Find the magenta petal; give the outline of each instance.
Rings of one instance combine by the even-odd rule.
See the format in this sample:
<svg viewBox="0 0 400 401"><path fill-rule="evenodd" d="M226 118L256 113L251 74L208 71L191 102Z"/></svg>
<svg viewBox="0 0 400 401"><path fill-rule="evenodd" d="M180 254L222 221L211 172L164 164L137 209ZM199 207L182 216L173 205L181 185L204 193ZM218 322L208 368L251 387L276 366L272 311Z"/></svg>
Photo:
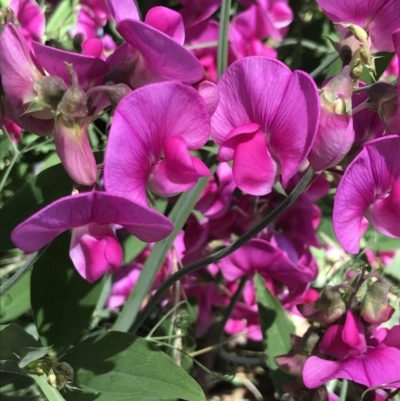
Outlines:
<svg viewBox="0 0 400 401"><path fill-rule="evenodd" d="M54 135L54 140L57 152L64 167L72 179L78 183L87 186L91 186L95 183L97 175L97 168L96 163L89 141L86 123L82 126L77 122L72 122L66 119L60 114L57 119Z"/></svg>
<svg viewBox="0 0 400 401"><path fill-rule="evenodd" d="M232 161L236 147L239 143L247 141L255 135L260 129L260 125L251 123L247 123L249 124L244 124L235 128L228 134L220 145L221 145L218 152L218 161Z"/></svg>
<svg viewBox="0 0 400 401"><path fill-rule="evenodd" d="M290 178L297 172L301 164L307 156L313 144L317 131L319 119L319 97L317 88L311 77L307 74L301 71L295 71L292 75L287 85L286 90L272 122L269 126L268 130L270 133L270 153L277 157L281 165L283 186L285 186Z"/></svg>
<svg viewBox="0 0 400 401"><path fill-rule="evenodd" d="M222 273L227 280L232 281L240 277L247 275L252 275L257 272L269 280L276 280L286 285L289 289L291 300L304 292L312 279L308 273L291 262L282 251L276 248L263 239L252 239L238 250L221 260L219 263Z"/></svg>
<svg viewBox="0 0 400 401"><path fill-rule="evenodd" d="M187 50L165 34L139 21L129 20L123 20L118 24L117 28L120 33L131 46L140 53L147 67L158 77L164 80L178 80L191 85L201 80L204 76L204 70L199 61Z"/></svg>
<svg viewBox="0 0 400 401"><path fill-rule="evenodd" d="M352 311L347 311L346 318L344 328L342 333L342 337L343 341L351 347L355 349L360 353L366 350L366 343L364 333L364 329L362 324L356 317Z"/></svg>
<svg viewBox="0 0 400 401"><path fill-rule="evenodd" d="M282 62L265 57L247 57L232 64L217 83L220 91L220 101L216 111L212 117L212 137L220 146L229 134L236 128L250 123L259 124L263 133L267 139L269 152L281 169L284 185L294 175L308 154L314 140L319 118L319 98L317 89L311 77L300 71L292 73Z"/></svg>
<svg viewBox="0 0 400 401"><path fill-rule="evenodd" d="M152 173L148 181L148 186L150 190L159 195L167 197L172 196L190 189L195 185L199 177L187 147L185 139L178 136L174 136L166 139L164 143L164 156L163 160L154 166ZM199 164L200 170L203 166Z"/></svg>
<svg viewBox="0 0 400 401"><path fill-rule="evenodd" d="M383 385L390 382L395 382L392 384L388 384L387 387L400 387L399 379L400 375L400 351L395 348L382 346L370 349L364 354L359 356L347 358L341 361L329 361L321 359L315 356L308 357L303 370L303 381L308 388L315 388L333 379L347 379L369 387Z"/></svg>
<svg viewBox="0 0 400 401"><path fill-rule="evenodd" d="M359 249L359 243L362 233L362 221L364 213L380 230L395 226L394 222L390 223L390 219L393 214L388 208L382 208L380 204L388 195L395 181L400 178L400 165L398 157L400 150L400 138L396 136L386 136L365 144L364 148L348 167L339 185L335 198L333 217L334 230L339 241L346 251L353 253L357 253ZM392 194L393 199L397 199L397 189ZM372 206L376 199L377 205Z"/></svg>
<svg viewBox="0 0 400 401"><path fill-rule="evenodd" d="M95 281L108 271L111 273L121 265L123 258L123 251L110 225L103 226L99 226L95 224L90 224L85 226L74 228L72 233L70 255L75 267L81 276L90 283Z"/></svg>
<svg viewBox="0 0 400 401"><path fill-rule="evenodd" d="M178 12L162 6L157 6L151 8L146 15L145 21L144 22L154 28L164 33L173 39L182 46L185 40L185 30L182 17Z"/></svg>
<svg viewBox="0 0 400 401"><path fill-rule="evenodd" d="M334 1L328 0L316 0L326 14L333 22L338 23L346 22L358 25L368 31L371 38L374 51L386 51L390 52L394 50L393 44L391 40L391 34L400 26L398 18L400 11L400 3L396 0L376 0L372 1L356 0L349 1L345 0L338 0Z"/></svg>
<svg viewBox="0 0 400 401"><path fill-rule="evenodd" d="M14 12L15 17L18 21L21 26L20 28L21 32L28 41L29 42L30 40L41 41L45 32L45 19L44 14L41 8L35 1L29 0L11 0L8 5Z"/></svg>
<svg viewBox="0 0 400 401"><path fill-rule="evenodd" d="M334 166L342 160L350 150L354 142L355 134L353 128L353 123L352 116L346 115L336 114L322 108L319 128L312 148L308 158L312 167L316 171L320 171Z"/></svg>
<svg viewBox="0 0 400 401"><path fill-rule="evenodd" d="M269 153L267 147L266 137L263 133L258 132L249 140L241 142L236 146L234 155L232 168L234 181L240 189L252 195L264 195L271 192L273 185L275 184L277 172L277 165Z"/></svg>
<svg viewBox="0 0 400 401"><path fill-rule="evenodd" d="M108 8L112 16L118 24L121 21L128 18L135 20L140 20L139 13L135 1L131 0L106 0Z"/></svg>
<svg viewBox="0 0 400 401"><path fill-rule="evenodd" d="M169 137L180 137L185 141L187 150L194 150L203 146L208 138L210 127L210 117L205 103L195 89L176 81L149 85L136 90L122 99L115 111L114 118L110 131L105 158L105 184L108 191L117 195L128 197L147 206L146 191L146 186L153 170L164 157L164 145ZM175 175L177 180L178 173L170 170L169 174ZM168 148L169 158L174 149ZM201 166L196 163L194 165L195 170ZM179 159L179 154L172 159Z"/></svg>
<svg viewBox="0 0 400 401"><path fill-rule="evenodd" d="M99 225L116 224L123 226L144 242L154 242L164 238L172 232L173 226L169 219L154 210L138 205L126 199L103 192L92 191L59 199L33 215L16 227L11 234L11 238L15 245L27 252L33 252L41 248L63 232L71 228L84 226L90 223L95 223Z"/></svg>
<svg viewBox="0 0 400 401"><path fill-rule="evenodd" d="M202 97L206 104L208 108L211 117L213 115L218 105L219 101L219 92L218 88L214 83L210 81L204 80L195 86L199 93Z"/></svg>
<svg viewBox="0 0 400 401"><path fill-rule="evenodd" d="M80 86L85 90L87 90L95 79L100 77L106 73L108 68L106 62L100 59L100 58L61 50L48 46L35 42L32 44L35 56L43 68L51 75L63 78L67 85L71 85L70 78L70 73L65 63L72 64L73 70L77 73Z"/></svg>
<svg viewBox="0 0 400 401"><path fill-rule="evenodd" d="M366 216L376 230L386 235L399 238L400 236L400 212L399 208L400 200L400 181L397 181L386 198L379 199L366 211Z"/></svg>

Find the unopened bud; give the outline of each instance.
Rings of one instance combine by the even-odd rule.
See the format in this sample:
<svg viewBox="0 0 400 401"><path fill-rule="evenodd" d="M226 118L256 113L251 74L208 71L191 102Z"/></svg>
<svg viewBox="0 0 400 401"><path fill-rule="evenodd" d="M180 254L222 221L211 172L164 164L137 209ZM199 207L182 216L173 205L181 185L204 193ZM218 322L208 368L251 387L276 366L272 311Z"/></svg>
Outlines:
<svg viewBox="0 0 400 401"><path fill-rule="evenodd" d="M337 114L351 114L351 103L353 88L353 83L350 77L350 66L345 66L342 72L327 83L320 91L320 97L321 103L325 110L326 111Z"/></svg>
<svg viewBox="0 0 400 401"><path fill-rule="evenodd" d="M330 287L326 287L319 299L315 302L313 302L297 305L297 307L301 314L308 319L322 324L330 324L336 321L344 314L346 310L346 306L339 291L335 289L331 289Z"/></svg>
<svg viewBox="0 0 400 401"><path fill-rule="evenodd" d="M382 82L378 82L370 87L368 90L370 107L372 110L377 111L383 122L385 126L385 130L389 133L398 133L398 115L397 117L398 103L397 91L396 87L390 84Z"/></svg>
<svg viewBox="0 0 400 401"><path fill-rule="evenodd" d="M79 87L78 79L77 75L75 71L71 71L71 87L67 89L58 105L58 111L65 117L72 120L77 119L82 119L86 117L88 113L87 106L87 96L85 92Z"/></svg>
<svg viewBox="0 0 400 401"><path fill-rule="evenodd" d="M308 358L308 354L304 353L296 353L292 352L294 353L289 353L284 355L278 356L274 358L276 363L281 370L286 373L293 376L298 377L302 377L303 368L306 360Z"/></svg>
<svg viewBox="0 0 400 401"><path fill-rule="evenodd" d="M342 23L341 24L341 25L349 30L354 36L357 40L366 45L368 41L369 36L367 32L362 28L359 26L354 24Z"/></svg>
<svg viewBox="0 0 400 401"><path fill-rule="evenodd" d="M67 87L64 81L61 77L53 76L44 76L35 82L35 89L38 95L39 100L48 105L53 109L56 110L58 105L61 101L68 88Z"/></svg>
<svg viewBox="0 0 400 401"><path fill-rule="evenodd" d="M378 280L369 286L363 300L361 304L361 317L367 322L371 324L380 324L389 320L394 312L394 308L388 305L388 289L382 281Z"/></svg>
<svg viewBox="0 0 400 401"><path fill-rule="evenodd" d="M123 83L115 84L109 84L107 83L106 85L108 88L106 92L108 96L113 107L114 109L122 99L124 97L133 90L127 85Z"/></svg>

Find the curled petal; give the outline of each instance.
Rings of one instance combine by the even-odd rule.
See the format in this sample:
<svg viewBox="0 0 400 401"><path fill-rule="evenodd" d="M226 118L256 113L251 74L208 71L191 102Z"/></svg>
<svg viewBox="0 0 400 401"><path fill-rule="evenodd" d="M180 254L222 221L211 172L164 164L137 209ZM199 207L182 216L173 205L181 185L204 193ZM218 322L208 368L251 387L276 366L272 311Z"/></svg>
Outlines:
<svg viewBox="0 0 400 401"><path fill-rule="evenodd" d="M85 226L74 228L72 233L70 255L75 267L81 276L86 280L90 282L94 282L108 271L111 273L117 269L121 265L123 258L123 252L120 244L117 239L115 234L110 225L105 225L101 226L92 223Z"/></svg>
<svg viewBox="0 0 400 401"><path fill-rule="evenodd" d="M169 219L154 210L141 206L126 199L103 192L92 191L62 198L54 202L33 215L16 227L11 234L11 238L15 245L26 252L33 252L43 247L64 231L72 228L84 226L90 223L96 223L100 225L115 224L123 226L134 235L143 241L148 242L158 241L168 236L174 227Z"/></svg>

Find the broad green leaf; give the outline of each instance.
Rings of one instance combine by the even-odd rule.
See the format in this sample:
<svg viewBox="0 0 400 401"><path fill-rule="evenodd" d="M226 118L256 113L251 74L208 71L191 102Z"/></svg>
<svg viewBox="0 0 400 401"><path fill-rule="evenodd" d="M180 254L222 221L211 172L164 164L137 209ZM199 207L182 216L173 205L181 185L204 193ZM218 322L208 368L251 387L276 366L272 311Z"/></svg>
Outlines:
<svg viewBox="0 0 400 401"><path fill-rule="evenodd" d="M30 271L23 276L21 280L16 283L6 294L0 297L0 323L6 323L11 321L17 318L27 311L30 307Z"/></svg>
<svg viewBox="0 0 400 401"><path fill-rule="evenodd" d="M22 368L26 367L28 364L41 358L48 354L50 347L26 347L22 349L20 357L22 357L21 358L18 364L19 367Z"/></svg>
<svg viewBox="0 0 400 401"><path fill-rule="evenodd" d="M276 389L279 393L283 393L282 384L293 379L292 377L280 371L274 359L277 356L285 354L291 350L292 346L290 334L295 332L295 327L288 317L284 309L278 299L272 295L266 286L262 277L257 274L255 278L256 295L259 312L260 321L263 334L263 338L266 356L266 363L269 369L270 374Z"/></svg>
<svg viewBox="0 0 400 401"><path fill-rule="evenodd" d="M20 357L22 352L22 349L26 347L40 347L40 343L34 339L34 337L29 334L21 327L15 324L9 324L3 328L0 332L0 360L7 360L19 362Z"/></svg>
<svg viewBox="0 0 400 401"><path fill-rule="evenodd" d="M70 232L65 232L52 242L34 266L31 278L31 304L35 322L43 345L53 347L57 352L61 352L77 340L88 325L101 293L104 281L100 279L94 284L87 283L76 271L69 256L70 240Z"/></svg>
<svg viewBox="0 0 400 401"><path fill-rule="evenodd" d="M75 380L72 386L77 386L84 391L68 391L65 395L66 401L84 401L94 399L98 401L146 401L153 401L177 398L193 401L205 401L205 396L196 381L192 378L168 356L146 340L127 333L112 331L102 335L88 338L75 346L63 356L62 360L71 365L75 372Z"/></svg>
<svg viewBox="0 0 400 401"><path fill-rule="evenodd" d="M0 219L1 223L0 232L0 250L7 250L15 247L10 238L11 232L17 225L36 212L52 202L64 196L71 194L73 184L71 179L60 163L43 171L36 176L26 184L8 200L0 210Z"/></svg>
<svg viewBox="0 0 400 401"><path fill-rule="evenodd" d="M19 367L17 362L13 360L0 360L0 372L15 375L26 375L25 371L23 371L23 369Z"/></svg>

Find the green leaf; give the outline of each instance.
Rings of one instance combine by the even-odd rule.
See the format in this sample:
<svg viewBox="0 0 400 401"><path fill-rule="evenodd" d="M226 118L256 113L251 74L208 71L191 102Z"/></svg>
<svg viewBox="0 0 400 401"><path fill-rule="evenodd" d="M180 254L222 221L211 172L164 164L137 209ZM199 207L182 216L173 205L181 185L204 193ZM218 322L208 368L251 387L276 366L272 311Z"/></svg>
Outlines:
<svg viewBox="0 0 400 401"><path fill-rule="evenodd" d="M51 243L42 256L34 266L31 278L31 304L35 322L43 345L53 347L57 352L61 352L76 341L88 325L101 293L104 280L99 280L93 284L88 283L76 271L69 256L70 240L70 232L64 232Z"/></svg>
<svg viewBox="0 0 400 401"><path fill-rule="evenodd" d="M23 276L21 280L16 283L6 294L0 297L0 323L4 324L13 320L17 318L27 311L30 307L30 271Z"/></svg>
<svg viewBox="0 0 400 401"><path fill-rule="evenodd" d="M187 192L182 194L169 215L169 217L174 224L174 230L168 237L154 245L150 254L145 263L137 283L124 306L114 326L114 330L123 331L128 331L134 322L141 307L143 301L149 292L152 284L164 260L176 237L183 227L189 215L193 209L199 197L209 180L209 177L200 179L194 188Z"/></svg>
<svg viewBox="0 0 400 401"><path fill-rule="evenodd" d="M8 374L17 375L26 375L25 371L24 371L19 367L17 362L13 360L1 360L0 363L0 372Z"/></svg>
<svg viewBox="0 0 400 401"><path fill-rule="evenodd" d="M32 374L30 375L29 375L39 386L43 392L46 397L48 401L65 401L64 397L62 396L58 390L50 385L45 378L45 377Z"/></svg>
<svg viewBox="0 0 400 401"><path fill-rule="evenodd" d="M266 286L262 277L258 273L255 277L256 296L257 300L266 356L266 363L269 369L269 372L277 391L282 394L283 392L282 384L294 379L292 377L279 370L274 358L287 353L291 350L292 346L290 334L295 332L295 327L288 317L284 309L278 299L272 295Z"/></svg>
<svg viewBox="0 0 400 401"><path fill-rule="evenodd" d="M127 264L132 262L134 258L136 258L145 248L148 244L139 240L138 238L134 236L129 234L122 242L123 253L124 257L124 264Z"/></svg>
<svg viewBox="0 0 400 401"><path fill-rule="evenodd" d="M73 183L70 177L61 164L59 164L43 171L26 184L8 200L0 210L0 219L1 223L0 234L0 250L6 250L16 248L10 238L12 230L20 223L33 214L52 202L64 196L71 194Z"/></svg>
<svg viewBox="0 0 400 401"><path fill-rule="evenodd" d="M46 33L47 39L62 40L64 36L69 29L75 25L77 17L77 8L78 0L62 0L59 4L54 11L48 21L46 27Z"/></svg>
<svg viewBox="0 0 400 401"><path fill-rule="evenodd" d="M188 375L180 366L176 365L170 357L145 340L127 333L112 331L102 335L88 338L68 351L62 359L73 367L75 374L75 380L74 384L85 391L68 391L65 395L67 401L84 401L94 399L98 401L113 401L120 400L131 401L153 401L177 398L193 401L204 401L205 397L200 387L195 380Z"/></svg>
<svg viewBox="0 0 400 401"><path fill-rule="evenodd" d="M20 357L22 352L22 349L26 347L40 347L40 343L34 339L34 337L29 334L21 327L15 324L9 324L3 328L0 332L1 341L0 342L0 356L1 360L6 360L19 362Z"/></svg>
<svg viewBox="0 0 400 401"><path fill-rule="evenodd" d="M18 364L19 367L22 368L26 367L28 364L41 358L48 354L50 347L26 347L22 349L20 357L22 357L21 358Z"/></svg>

